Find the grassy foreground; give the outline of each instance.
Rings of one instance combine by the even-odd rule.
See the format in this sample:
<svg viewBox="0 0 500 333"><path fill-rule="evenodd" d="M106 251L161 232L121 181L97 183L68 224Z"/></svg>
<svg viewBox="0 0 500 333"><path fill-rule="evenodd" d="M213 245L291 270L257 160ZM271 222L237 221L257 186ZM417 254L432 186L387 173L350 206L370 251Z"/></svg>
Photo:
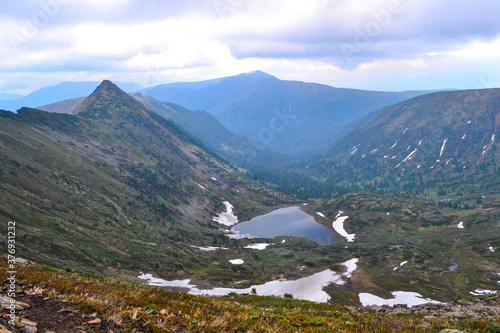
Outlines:
<svg viewBox="0 0 500 333"><path fill-rule="evenodd" d="M500 321L498 318L476 320L468 319L449 319L435 318L422 314L403 315L374 313L358 308L273 297L264 297L252 295L236 295L221 297L203 297L167 291L138 283L109 278L93 274L64 271L30 263L17 266L17 277L19 285L24 286L30 285L44 288L46 296L58 297L64 302L73 302L82 311L86 313L96 312L101 319L113 324L113 332L131 332L134 328L141 332L177 332L181 331L200 332L438 332L444 329L456 329L471 332L496 332ZM5 274L6 262L2 259L2 273Z"/></svg>

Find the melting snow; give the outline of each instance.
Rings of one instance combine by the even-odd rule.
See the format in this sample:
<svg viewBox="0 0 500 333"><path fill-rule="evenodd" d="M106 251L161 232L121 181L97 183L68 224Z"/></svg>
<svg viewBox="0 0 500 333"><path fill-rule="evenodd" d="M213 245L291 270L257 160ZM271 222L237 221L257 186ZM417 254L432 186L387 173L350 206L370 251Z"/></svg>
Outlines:
<svg viewBox="0 0 500 333"><path fill-rule="evenodd" d="M406 128L403 133L403 136L405 134L408 129L409 128Z"/></svg>
<svg viewBox="0 0 500 333"><path fill-rule="evenodd" d="M495 134L493 134L491 140L491 141L495 141Z"/></svg>
<svg viewBox="0 0 500 333"><path fill-rule="evenodd" d="M378 306L388 305L388 306L392 307L397 304L404 304L410 307L428 303L443 304L428 298L424 298L421 294L414 292L395 291L391 294L395 297L391 299L384 299L375 295L367 293L360 293L359 295L360 301L363 306L377 305Z"/></svg>
<svg viewBox="0 0 500 333"><path fill-rule="evenodd" d="M241 265L245 262L241 259L232 259L234 260L229 260L230 263L234 265Z"/></svg>
<svg viewBox="0 0 500 333"><path fill-rule="evenodd" d="M355 148L351 153L352 156L358 149L359 148Z"/></svg>
<svg viewBox="0 0 500 333"><path fill-rule="evenodd" d="M324 218L325 218L325 215L324 214L320 212L316 212L316 214Z"/></svg>
<svg viewBox="0 0 500 333"><path fill-rule="evenodd" d="M457 226L457 228L462 229L466 228L464 226L464 222L460 222Z"/></svg>
<svg viewBox="0 0 500 333"><path fill-rule="evenodd" d="M414 155L417 151L419 149L415 148L402 162L403 163L412 157L412 155Z"/></svg>
<svg viewBox="0 0 500 333"><path fill-rule="evenodd" d="M359 259L352 259L342 264L347 268L346 273L338 274L328 269L324 271L296 280L290 280L282 279L271 281L261 285L255 285L245 289L227 288L199 289L195 286L190 284L190 279L182 280L168 281L153 277L151 274L141 274L139 278L147 281L148 284L157 286L178 287L189 288L188 294L203 295L219 296L226 295L232 292L241 293L251 293L253 287L256 289L258 295L269 296L284 296L285 292L293 294L294 298L316 302L328 302L330 298L328 294L322 289L332 283L340 285L346 284L345 278L351 277L353 272L357 267L356 264Z"/></svg>
<svg viewBox="0 0 500 333"><path fill-rule="evenodd" d="M372 153L376 153L374 152L378 151L378 148L375 149L370 152Z"/></svg>
<svg viewBox="0 0 500 333"><path fill-rule="evenodd" d="M213 247L207 246L209 247L203 247L191 245L191 247L196 248L202 251L208 252L210 251L214 251L220 249L224 250L228 250L228 248L218 247Z"/></svg>
<svg viewBox="0 0 500 333"><path fill-rule="evenodd" d="M251 244L244 247L245 248L250 249L263 250L267 248L267 246L272 245L268 243L257 243L255 244Z"/></svg>
<svg viewBox="0 0 500 333"><path fill-rule="evenodd" d="M205 190L206 190L206 188L200 184L197 184L199 187Z"/></svg>
<svg viewBox="0 0 500 333"><path fill-rule="evenodd" d="M418 144L418 146L420 146L422 142L422 140L420 140Z"/></svg>
<svg viewBox="0 0 500 333"><path fill-rule="evenodd" d="M469 124L473 121L468 121L467 124Z"/></svg>
<svg viewBox="0 0 500 333"><path fill-rule="evenodd" d="M489 247L489 249L491 252L495 252L495 249L493 247Z"/></svg>
<svg viewBox="0 0 500 333"><path fill-rule="evenodd" d="M212 180L217 181L217 179L213 177L211 177Z"/></svg>
<svg viewBox="0 0 500 333"><path fill-rule="evenodd" d="M408 262L409 261L405 261L403 262L398 266L393 269L395 271L401 267L407 264Z"/></svg>
<svg viewBox="0 0 500 333"><path fill-rule="evenodd" d="M421 165L419 165L418 164L417 169L420 169Z"/></svg>
<svg viewBox="0 0 500 333"><path fill-rule="evenodd" d="M395 147L399 141L398 139L390 148L391 149Z"/></svg>
<svg viewBox="0 0 500 333"><path fill-rule="evenodd" d="M228 201L224 201L223 203L226 207L226 212L225 212L218 214L218 216L213 218L213 222L214 221L227 226L231 226L237 224L238 220L237 216L233 214L233 208L234 208Z"/></svg>
<svg viewBox="0 0 500 333"><path fill-rule="evenodd" d="M286 242L286 239L283 239L282 242L282 244Z"/></svg>
<svg viewBox="0 0 500 333"><path fill-rule="evenodd" d="M445 139L441 148L440 154L439 156L441 157L444 151L446 143L447 143L448 139Z"/></svg>
<svg viewBox="0 0 500 333"><path fill-rule="evenodd" d="M408 263L408 261L404 261L400 264L399 265L399 266L394 268L394 270L397 270L402 267Z"/></svg>
<svg viewBox="0 0 500 333"><path fill-rule="evenodd" d="M493 295L498 293L498 291L486 290L477 289L473 292L471 292L469 293L475 296L489 295Z"/></svg>
<svg viewBox="0 0 500 333"><path fill-rule="evenodd" d="M464 134L462 138L463 141L466 137L466 134Z"/></svg>
<svg viewBox="0 0 500 333"><path fill-rule="evenodd" d="M353 242L356 235L354 234L349 234L345 231L344 226L344 222L350 217L346 216L339 216L344 212L340 211L339 212L339 213L336 218L336 219L332 224L332 226L337 233L343 237L347 239L347 242Z"/></svg>

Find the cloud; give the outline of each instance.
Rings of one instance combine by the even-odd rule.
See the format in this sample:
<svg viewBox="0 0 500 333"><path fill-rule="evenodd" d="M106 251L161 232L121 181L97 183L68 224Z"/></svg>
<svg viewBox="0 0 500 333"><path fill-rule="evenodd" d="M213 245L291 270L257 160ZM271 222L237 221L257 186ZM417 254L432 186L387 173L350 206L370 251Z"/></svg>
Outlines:
<svg viewBox="0 0 500 333"><path fill-rule="evenodd" d="M47 0L33 1L22 0L5 2L0 15L0 74L16 73L20 81L28 73L41 84L58 77L62 80L74 75L79 78L109 75L109 79L130 80L145 80L162 83L177 80L204 79L258 69L266 70L277 76L344 86L350 84L377 89L376 76L381 82L393 80L395 89L406 79L411 79L416 88L424 86L426 76L434 79L428 86L435 84L437 75L448 75L452 80L440 83L452 87L457 81L455 74L462 72L465 79L471 72L483 74L500 72L498 65L500 22L497 18L500 3L487 0L405 0L340 1L336 0L187 0L182 2L147 0L80 0Z"/></svg>

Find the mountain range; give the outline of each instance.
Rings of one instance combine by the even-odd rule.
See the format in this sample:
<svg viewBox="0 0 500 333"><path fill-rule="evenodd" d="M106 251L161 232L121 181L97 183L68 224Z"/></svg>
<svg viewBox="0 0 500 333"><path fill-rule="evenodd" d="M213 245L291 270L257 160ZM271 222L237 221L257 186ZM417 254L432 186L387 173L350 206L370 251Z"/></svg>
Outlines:
<svg viewBox="0 0 500 333"><path fill-rule="evenodd" d="M234 76L199 82L165 84L138 91L160 101L174 103L192 110L204 110L216 117L219 121L233 133L250 137L278 152L295 155L317 153L325 149L330 141L336 137L336 133L345 125L363 115L375 110L428 92L428 91L382 92L337 88L320 84L281 80L262 71L255 71Z"/></svg>
<svg viewBox="0 0 500 333"><path fill-rule="evenodd" d="M117 269L129 270L142 267L171 273L201 264L204 256L184 255L198 251L189 246L214 242L223 237L212 217L226 210L223 201L228 200L237 208L239 218L249 218L269 205L279 204L287 196L276 194L264 185L249 180L234 167L222 161L199 141L174 123L152 112L109 81L105 81L79 105L74 115L52 113L23 107L17 114L5 110L0 113L0 140L2 147L0 166L1 217L17 222L19 238L18 247L24 256L59 267L92 268L104 272L110 265Z"/></svg>
<svg viewBox="0 0 500 333"><path fill-rule="evenodd" d="M327 268L339 271L343 269L339 263L355 258L359 260L357 269L345 285L330 285L324 289L335 303L360 305L359 294L368 292L389 299L393 290L413 291L440 301L447 301L467 294L477 288L494 289L498 282L499 212L498 126L500 122L500 89L442 92L419 95L362 115L331 135L317 154L302 158L276 153L257 139L234 134L209 112L193 111L169 102L162 102L144 94L127 94L109 81L105 81L88 97L63 101L42 107L50 112L27 108L17 112L0 111L0 217L18 223L18 248L30 259L54 266L96 271L133 280L143 270L165 278L187 278L214 286L246 287L286 277L293 279L311 275ZM338 231L333 245L324 246L302 237L279 236L272 240L230 239L225 235L230 225L219 225L221 214L241 222L272 210L297 204L319 223L330 229L341 219L346 232L356 236L353 242L346 241ZM228 82L246 81L249 96L261 85L268 88L285 84L263 73L251 74L189 84L172 84L175 89L198 91ZM259 252L249 248L268 241L269 248ZM248 159L248 147L259 149L260 154ZM362 99L365 92L347 90L343 97L353 93ZM229 264L235 258L244 258L245 265ZM302 101L314 98L306 88ZM307 131L314 132L316 124L309 124Z"/></svg>

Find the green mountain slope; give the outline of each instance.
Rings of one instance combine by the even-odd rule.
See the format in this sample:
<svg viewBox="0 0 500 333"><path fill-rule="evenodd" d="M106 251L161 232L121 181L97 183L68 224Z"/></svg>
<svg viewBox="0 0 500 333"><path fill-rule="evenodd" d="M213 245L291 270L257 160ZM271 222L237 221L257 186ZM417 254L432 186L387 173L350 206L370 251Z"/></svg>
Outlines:
<svg viewBox="0 0 500 333"><path fill-rule="evenodd" d="M432 179L439 183L455 186L457 191L468 192L473 189L483 188L492 191L499 191L499 172L496 165L500 157L500 147L497 139L500 132L500 89L485 90L442 92L419 97L382 109L369 116L365 123L336 142L330 150L325 161L317 164L322 168L328 165L334 176L335 165L344 164L355 175L351 181L373 181L382 176L386 179L392 177L413 182L415 194L425 190L417 184L418 180ZM470 189L464 188L470 184ZM467 180L468 176L474 179Z"/></svg>
<svg viewBox="0 0 500 333"><path fill-rule="evenodd" d="M292 158L286 155L277 153L259 142L244 136L234 134L221 124L214 116L204 111L192 111L175 104L160 102L151 97L141 94L130 94L148 109L174 122L196 137L208 147L224 158L232 163L244 168L251 169L257 169L267 165L280 165L290 160ZM39 109L50 112L74 114L79 105L83 102L84 98L77 98L63 101L39 107Z"/></svg>
<svg viewBox="0 0 500 333"><path fill-rule="evenodd" d="M500 193L500 173L498 163L500 155L498 142L500 119L500 89L487 89L434 93L414 98L379 110L349 125L349 130L343 131L343 136L335 141L323 156L311 162L292 163L278 178L264 172L256 178L276 182L281 190L305 197L320 197L337 196L354 191L367 191L383 194L394 194L408 196L448 195L480 200L480 193Z"/></svg>
<svg viewBox="0 0 500 333"><path fill-rule="evenodd" d="M59 267L69 266L100 271L151 269L160 272L174 272L203 265L203 254L189 246L209 244L224 237L217 224L211 220L215 214L224 211L223 200L231 201L240 219L247 219L265 210L264 205L277 204L281 199L264 187L243 177L235 168L224 163L180 127L145 108L141 104L108 81L104 81L77 109L78 115L58 114L24 108L16 114L4 111L0 112L0 160L1 196L0 215L3 221L16 221L19 252L22 256Z"/></svg>
<svg viewBox="0 0 500 333"><path fill-rule="evenodd" d="M166 84L145 89L140 92L161 101L175 103L192 110L205 110L213 115L232 132L253 138L279 152L296 154L322 152L336 132L346 124L363 115L382 107L390 105L427 92L381 92L334 88L326 85L293 81L284 81L262 72L258 71L210 81L178 84Z"/></svg>

